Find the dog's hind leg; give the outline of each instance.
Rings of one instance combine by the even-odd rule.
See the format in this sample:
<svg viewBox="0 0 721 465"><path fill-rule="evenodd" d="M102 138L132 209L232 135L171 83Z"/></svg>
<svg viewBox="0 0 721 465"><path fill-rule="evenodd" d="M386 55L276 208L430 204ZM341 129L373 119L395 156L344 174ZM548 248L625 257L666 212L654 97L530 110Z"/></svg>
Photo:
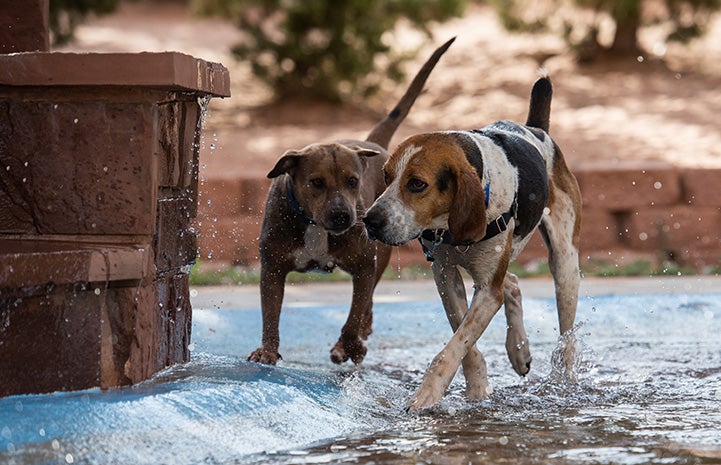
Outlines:
<svg viewBox="0 0 721 465"><path fill-rule="evenodd" d="M523 319L522 298L517 276L507 271L504 283L504 303L507 325L506 348L508 356L513 368L519 375L524 376L529 372L531 363L531 357L528 339L525 329Z"/></svg>
<svg viewBox="0 0 721 465"><path fill-rule="evenodd" d="M569 338L563 356L564 366L568 374L572 375L575 349L570 332L573 328L576 314L580 278L578 244L579 246L581 201L577 183L567 170L560 186L556 184L552 185L552 202L549 206L548 214L544 215L539 229L549 251L549 265L554 281L559 323L559 330L561 335Z"/></svg>
<svg viewBox="0 0 721 465"><path fill-rule="evenodd" d="M439 259L433 262L434 276L447 317L454 332L458 329L468 309L465 286L461 275L455 265L443 265ZM462 360L463 373L466 380L466 396L470 399L481 399L490 395L491 391L487 378L487 364L482 354L474 343Z"/></svg>

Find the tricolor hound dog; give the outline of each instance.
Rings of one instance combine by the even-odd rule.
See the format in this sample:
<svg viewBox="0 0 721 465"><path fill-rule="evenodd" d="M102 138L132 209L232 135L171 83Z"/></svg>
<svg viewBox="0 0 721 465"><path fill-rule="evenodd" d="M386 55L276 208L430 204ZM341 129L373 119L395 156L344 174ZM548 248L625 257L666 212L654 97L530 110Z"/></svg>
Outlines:
<svg viewBox="0 0 721 465"><path fill-rule="evenodd" d="M528 118L525 126L509 121L499 121L478 130L435 132L411 136L399 145L384 166L387 187L363 217L369 237L389 245L401 245L419 237L428 259L432 261L434 279L454 334L427 369L420 387L409 402L409 409L428 407L439 401L461 363L466 381L466 393L469 398L480 399L490 394L485 361L475 344L504 302L508 326L506 348L513 367L521 376L529 372L531 358L522 318L521 296L517 277L507 271L508 265L522 250L535 230L539 229L549 251L549 262L555 285L560 333L570 332L574 324L580 279L578 249L581 218L581 195L575 178L569 170L560 149L548 134L552 88L550 79L542 76L532 88ZM459 266L468 271L474 282L474 293L469 307ZM566 368L572 370L574 344L569 344L563 355Z"/></svg>

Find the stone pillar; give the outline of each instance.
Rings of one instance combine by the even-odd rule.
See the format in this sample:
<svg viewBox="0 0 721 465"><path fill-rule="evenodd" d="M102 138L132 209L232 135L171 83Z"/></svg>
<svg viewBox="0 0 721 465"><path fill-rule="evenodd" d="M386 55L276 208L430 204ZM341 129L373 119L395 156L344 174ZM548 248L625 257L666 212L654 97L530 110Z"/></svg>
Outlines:
<svg viewBox="0 0 721 465"><path fill-rule="evenodd" d="M48 30L49 16L49 0L2 0L2 6L0 6L0 54L31 51L49 51L49 34Z"/></svg>
<svg viewBox="0 0 721 465"><path fill-rule="evenodd" d="M229 76L225 67L176 52L127 54L26 53L0 56L0 395L115 386L142 381L164 367L189 359L191 316L187 270L196 257L196 235L190 224L197 211L200 121L206 97L229 96Z"/></svg>

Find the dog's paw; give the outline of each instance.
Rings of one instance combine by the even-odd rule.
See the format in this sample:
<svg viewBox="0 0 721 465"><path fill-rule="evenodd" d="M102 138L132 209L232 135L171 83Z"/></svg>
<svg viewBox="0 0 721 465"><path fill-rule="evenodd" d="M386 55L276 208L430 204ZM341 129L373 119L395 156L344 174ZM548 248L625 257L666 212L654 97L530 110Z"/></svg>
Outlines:
<svg viewBox="0 0 721 465"><path fill-rule="evenodd" d="M487 381L473 382L466 381L465 395L468 400L473 401L479 401L488 398L493 393L493 389Z"/></svg>
<svg viewBox="0 0 721 465"><path fill-rule="evenodd" d="M255 362L270 365L276 365L277 361L283 357L275 351L271 351L261 348L259 348L254 351L248 356L247 361Z"/></svg>
<svg viewBox="0 0 721 465"><path fill-rule="evenodd" d="M442 396L443 391L439 391L434 389L430 389L423 385L422 384L418 391L412 396L407 405L406 411L412 412L431 407L439 402Z"/></svg>
<svg viewBox="0 0 721 465"><path fill-rule="evenodd" d="M510 331L507 333L506 346L507 354L513 368L519 375L524 376L530 371L530 368L532 359L528 340L525 336L525 333L521 335L517 335Z"/></svg>
<svg viewBox="0 0 721 465"><path fill-rule="evenodd" d="M331 351L330 358L333 363L340 364L350 359L355 364L360 364L363 360L367 352L367 348L362 340L356 337L355 338L345 337L342 336L337 342Z"/></svg>

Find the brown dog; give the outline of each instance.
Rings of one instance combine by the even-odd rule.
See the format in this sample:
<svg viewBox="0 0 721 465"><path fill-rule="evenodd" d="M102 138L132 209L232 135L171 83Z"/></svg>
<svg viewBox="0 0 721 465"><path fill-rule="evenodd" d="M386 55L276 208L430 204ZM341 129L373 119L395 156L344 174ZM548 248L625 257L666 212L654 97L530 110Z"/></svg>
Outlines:
<svg viewBox="0 0 721 465"><path fill-rule="evenodd" d="M349 359L358 365L364 358L367 350L364 342L371 332L373 291L389 260L391 247L369 241L360 218L385 187L382 168L388 157L387 147L394 132L406 116L437 62L455 39L451 39L435 51L419 72L395 108L374 127L365 141L346 140L333 143L310 145L300 150L290 150L283 155L267 176L274 179L269 191L260 238L261 282L261 299L263 326L262 346L249 355L248 360L273 365L279 358L279 321L286 277L290 271L331 271L337 266L352 275L353 293L350 312L339 339L331 351L331 361L341 363Z"/></svg>

